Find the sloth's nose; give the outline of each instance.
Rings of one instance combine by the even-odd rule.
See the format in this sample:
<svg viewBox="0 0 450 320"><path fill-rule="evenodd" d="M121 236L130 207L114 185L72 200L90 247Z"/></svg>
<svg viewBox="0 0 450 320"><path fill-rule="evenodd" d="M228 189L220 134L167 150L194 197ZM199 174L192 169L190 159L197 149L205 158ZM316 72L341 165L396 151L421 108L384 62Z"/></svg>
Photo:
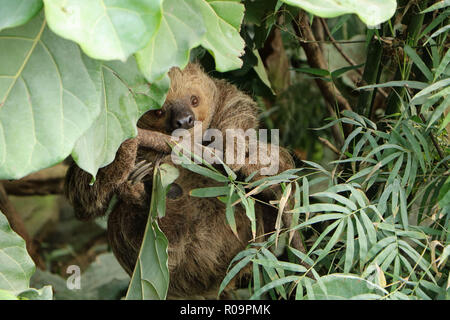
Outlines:
<svg viewBox="0 0 450 320"><path fill-rule="evenodd" d="M191 115L187 115L180 117L177 120L176 118L175 127L177 129L181 129L179 128L185 129L189 129L193 127L194 123L193 116Z"/></svg>

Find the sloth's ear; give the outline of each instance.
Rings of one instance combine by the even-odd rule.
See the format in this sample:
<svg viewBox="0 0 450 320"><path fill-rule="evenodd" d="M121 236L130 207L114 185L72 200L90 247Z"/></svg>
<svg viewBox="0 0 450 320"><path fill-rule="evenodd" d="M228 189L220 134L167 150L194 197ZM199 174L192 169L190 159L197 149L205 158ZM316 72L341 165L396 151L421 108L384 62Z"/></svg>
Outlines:
<svg viewBox="0 0 450 320"><path fill-rule="evenodd" d="M187 64L187 65L183 70L184 72L193 73L203 73L204 71L202 66L197 62L191 62Z"/></svg>

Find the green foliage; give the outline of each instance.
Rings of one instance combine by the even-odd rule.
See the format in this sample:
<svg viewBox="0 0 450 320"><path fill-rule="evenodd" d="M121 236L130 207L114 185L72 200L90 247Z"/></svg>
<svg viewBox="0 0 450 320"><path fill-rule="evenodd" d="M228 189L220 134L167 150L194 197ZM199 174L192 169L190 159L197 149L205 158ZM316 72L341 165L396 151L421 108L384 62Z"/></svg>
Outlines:
<svg viewBox="0 0 450 320"><path fill-rule="evenodd" d="M71 154L78 165L94 177L99 169L112 161L120 144L137 133L136 122L142 114L163 104L170 84L167 73L173 66L184 67L194 55L212 70L223 72L238 69L223 76L265 99L283 87L271 81L262 53L274 27L282 30L291 72L308 74L300 80L320 79L337 87L346 89L350 100L362 90L389 90L388 108L384 117L333 109L337 117L311 135L304 128L320 125L326 111L325 104L308 98L309 88L293 85L280 95L273 109L264 113L263 118L270 128L277 120L285 125L283 143L315 151L314 135L328 134L331 127L338 128L345 141L338 148L339 158L321 163L305 160L302 167L252 182L250 176L242 182L226 164L219 168L191 161L183 164L184 168L222 183L219 187L190 190L191 197L216 197L226 204L226 219L236 235L235 206L242 206L251 222L252 232L256 236L255 206L258 194L270 186L279 185L283 191L281 198L271 204L279 210L275 230L264 242L253 242L233 259L220 291L247 265L253 270L248 292L251 299L444 299L449 297L450 212L448 167L449 73L450 54L447 47L449 4L446 0L418 10L403 34L401 20L394 17L396 0L377 1L293 0L272 1L200 0L40 1L0 1L0 179L16 179L59 162ZM330 70L317 69L305 64L297 37L291 37L299 7L319 17L339 17L331 21L331 34L340 39L351 41L363 24L351 14L355 14L368 26L382 25L380 30L364 30L368 52L376 45L391 43L395 53L376 61L366 61L363 68L377 70L372 79L389 79L360 87L358 92L349 92L356 87L349 75L364 65L337 65L330 53ZM126 299L166 299L169 282L167 240L158 225L158 219L165 215L165 193L178 174L173 167L162 166L155 171L150 212L142 246ZM0 216L0 299L52 299L51 288L33 289L28 285L35 266L26 253L24 242L10 228L4 216ZM290 247L287 241L294 232L301 233L307 251L302 252ZM86 288L94 292L89 298L100 298L106 284ZM281 214L292 215L293 225L281 226ZM279 258L279 249L287 247L288 260ZM93 266L84 275L99 276ZM374 105L373 98L367 98L363 105ZM436 13L430 22L423 19L432 12ZM396 69L387 75L385 67ZM61 278L53 282L63 287ZM110 290L116 296L119 286Z"/></svg>
<svg viewBox="0 0 450 320"><path fill-rule="evenodd" d="M391 88L400 101L398 113L387 116L376 123L365 116L345 110L339 118L318 130L325 130L334 125L352 125L352 131L348 133L340 151L340 157L325 167L317 163L304 161L305 167L251 183L238 181L229 176L228 188L194 190L193 194L199 196L217 196L225 200L224 195L238 193L237 200L225 201L228 213L240 202L248 212L246 204L269 184L281 184L285 190L283 196L291 193L294 206L283 214L291 214L298 223L276 230L264 243L253 243L235 257L221 286L221 291L244 267L252 267L253 275L249 288L250 298L300 299L448 299L450 282L448 262L450 215L448 181L448 151L447 112L450 105L448 96L449 72L449 53L441 50L446 37L440 36L438 42L424 41L422 51L405 43L404 50L407 57L399 66L402 70L403 80L394 80L381 84L362 86L360 90ZM306 254L289 247L289 263L275 256L277 242L287 238L292 231L301 232L307 246ZM354 66L333 72L311 68L296 69L335 82L341 72L347 72ZM275 204L283 211L283 197ZM229 217L230 228L235 229L234 219ZM307 268L298 264L300 259L311 267ZM424 59L423 51L429 52L429 60ZM436 33L430 27L428 31L432 36ZM434 28L442 29L435 23Z"/></svg>
<svg viewBox="0 0 450 320"><path fill-rule="evenodd" d="M145 111L161 107L169 87L168 70L174 66L186 66L191 48L201 45L214 55L218 70L225 71L240 67L242 63L239 58L245 44L238 34L245 7L233 0L220 2L197 0L181 4L172 0L162 1L141 0L137 1L105 2L101 1L45 1L43 11L31 19L39 10L43 3L18 6L5 4L6 10L16 10L17 21L10 20L14 15L1 19L1 27L18 27L0 31L1 58L3 62L0 70L0 179L17 178L59 162L71 154L80 167L95 177L97 169L111 163L121 142L137 134L136 122ZM102 62L91 58L106 60L119 59L123 61ZM74 43L56 35L75 41L84 52ZM138 68L133 54L137 55Z"/></svg>
<svg viewBox="0 0 450 320"><path fill-rule="evenodd" d="M28 300L52 300L52 290L50 286L46 286L39 290L29 287L30 279L35 270L35 265L27 253L25 241L11 229L5 216L0 211L0 295L0 299L15 300L19 299Z"/></svg>
<svg viewBox="0 0 450 320"><path fill-rule="evenodd" d="M397 5L396 0L367 0L363 1L357 0L280 0L286 3L298 6L307 11L312 13L317 16L330 18L350 13L355 13L369 26L375 26L389 19L394 15Z"/></svg>
<svg viewBox="0 0 450 320"><path fill-rule="evenodd" d="M143 238L143 240L129 288L126 297L127 300L140 300L144 299L161 300L166 299L169 283L168 256L168 240L158 226L157 217L162 218L165 214L165 198L170 185L179 175L178 170L174 167L167 164L163 164L154 171L152 195L149 218Z"/></svg>
<svg viewBox="0 0 450 320"><path fill-rule="evenodd" d="M0 6L2 9L0 12L0 30L17 26L24 24L26 22L38 12L42 7L42 0L21 0L17 1L1 0L0 2Z"/></svg>

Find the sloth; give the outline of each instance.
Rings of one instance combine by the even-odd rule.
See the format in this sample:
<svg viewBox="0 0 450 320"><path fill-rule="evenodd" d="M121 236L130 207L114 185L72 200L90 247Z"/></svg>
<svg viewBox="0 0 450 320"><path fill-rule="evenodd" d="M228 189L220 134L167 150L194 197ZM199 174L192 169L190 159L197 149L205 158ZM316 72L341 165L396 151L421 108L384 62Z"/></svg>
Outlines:
<svg viewBox="0 0 450 320"><path fill-rule="evenodd" d="M157 222L169 241L168 256L170 278L168 298L216 297L219 286L225 275L229 264L236 254L243 250L254 237L251 231L251 224L242 206L235 205L236 236L227 223L224 204L218 198L198 198L190 196L189 190L222 185L211 179L193 172L173 163L170 153L171 133L178 129L193 130L195 122L200 122L202 132L209 128L214 128L225 134L226 129L258 129L257 106L253 99L228 82L209 77L198 64L190 63L184 69L172 68L169 73L171 85L162 109L148 111L138 120L138 134L136 138L126 140L119 146L114 162L99 170L94 184L90 186L91 176L72 163L68 171L65 184L65 194L73 206L77 219L86 220L105 215L108 211L108 236L111 247L120 264L131 276L135 266L148 218L151 195L153 170L156 164L168 163L178 168L180 174L171 186L166 196L166 215ZM277 213L272 207L256 202L255 209L258 236L273 230ZM228 165L241 179L252 176L252 180L261 179L262 164L248 161L246 151L244 163ZM279 148L279 172L294 168L293 160L287 151ZM264 201L274 200L280 194L274 187L260 195ZM292 239L292 246L303 249L298 233ZM286 214L282 218L285 225L290 225L290 216ZM107 210L114 195L118 198L113 207ZM229 285L231 289L239 279ZM247 148L237 144L235 148ZM245 271L240 275L245 277Z"/></svg>

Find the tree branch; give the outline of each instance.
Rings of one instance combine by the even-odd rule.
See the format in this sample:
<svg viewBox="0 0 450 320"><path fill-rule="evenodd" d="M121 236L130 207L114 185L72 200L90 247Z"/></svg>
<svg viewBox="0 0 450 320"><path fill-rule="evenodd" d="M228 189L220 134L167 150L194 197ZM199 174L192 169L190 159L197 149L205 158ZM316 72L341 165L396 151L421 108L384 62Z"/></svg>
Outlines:
<svg viewBox="0 0 450 320"><path fill-rule="evenodd" d="M306 54L309 65L313 68L317 68L327 70L328 68L323 55L310 27L307 15L302 11L299 15L298 24L293 20L292 24L297 37ZM336 87L330 82L317 78L315 80L324 98L332 105L337 104L340 110L352 110L352 109L349 103L342 95Z"/></svg>
<svg viewBox="0 0 450 320"><path fill-rule="evenodd" d="M57 194L63 194L65 177L68 165L64 163L61 163L57 165L31 174L19 180L15 180L11 181L7 180L0 181L9 195L22 196L46 195Z"/></svg>
<svg viewBox="0 0 450 320"><path fill-rule="evenodd" d="M309 20L305 12L301 11L298 18L298 24L294 19L292 23L297 39L304 50L310 67L326 70L329 68L328 67L320 47L315 38L309 24ZM327 107L331 115L335 114L332 106L338 105L339 110L353 110L346 98L342 96L342 95L332 82L328 82L316 77L315 81L318 87L326 101ZM332 132L337 143L341 144L342 140L341 135L337 133L336 127ZM345 137L352 132L352 126L345 124L343 127Z"/></svg>
<svg viewBox="0 0 450 320"><path fill-rule="evenodd" d="M38 254L37 249L29 235L26 229L22 218L16 210L8 198L7 194L4 187L2 183L0 183L0 210L6 217L12 229L25 240L27 250L29 254L37 266L42 269L45 268L41 258Z"/></svg>

